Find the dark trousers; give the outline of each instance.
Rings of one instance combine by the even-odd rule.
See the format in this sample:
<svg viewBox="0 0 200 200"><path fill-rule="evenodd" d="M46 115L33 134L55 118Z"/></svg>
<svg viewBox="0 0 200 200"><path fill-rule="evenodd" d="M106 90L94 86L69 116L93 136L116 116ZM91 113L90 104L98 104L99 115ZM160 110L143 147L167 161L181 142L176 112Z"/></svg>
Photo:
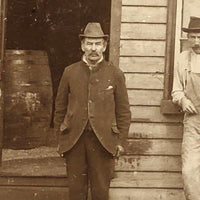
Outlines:
<svg viewBox="0 0 200 200"><path fill-rule="evenodd" d="M113 176L114 160L112 154L105 150L97 138L93 131L84 131L84 132L75 145L72 149L65 154L67 166L67 171L69 182L69 200L87 200L88 186L88 182L90 182L92 200L109 200L109 187L112 174Z"/></svg>

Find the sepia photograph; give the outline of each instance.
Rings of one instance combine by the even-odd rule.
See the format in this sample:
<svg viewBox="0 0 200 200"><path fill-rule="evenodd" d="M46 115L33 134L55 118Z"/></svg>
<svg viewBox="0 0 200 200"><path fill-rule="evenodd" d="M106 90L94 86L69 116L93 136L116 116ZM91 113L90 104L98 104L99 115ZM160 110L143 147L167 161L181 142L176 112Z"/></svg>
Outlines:
<svg viewBox="0 0 200 200"><path fill-rule="evenodd" d="M0 163L0 200L200 200L200 11L200 0L0 0Z"/></svg>

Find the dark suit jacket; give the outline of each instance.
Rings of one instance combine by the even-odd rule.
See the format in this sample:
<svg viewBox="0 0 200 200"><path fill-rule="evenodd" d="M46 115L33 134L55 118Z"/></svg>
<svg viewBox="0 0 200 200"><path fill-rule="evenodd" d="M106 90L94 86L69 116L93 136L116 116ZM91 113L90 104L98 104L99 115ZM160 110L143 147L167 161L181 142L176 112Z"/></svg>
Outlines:
<svg viewBox="0 0 200 200"><path fill-rule="evenodd" d="M90 71L88 66L82 61L81 61L67 67L64 72L60 82L56 99L55 110L55 116L54 121L58 128L62 124L66 130L62 131L59 131L59 150L58 148L59 153L63 153L71 149L75 144L83 132L87 124L88 120L97 137L105 149L114 155L116 151L116 145L121 144L123 145L127 137L131 116L124 76L122 71L108 62L104 61L99 64L97 69L93 71Z"/></svg>

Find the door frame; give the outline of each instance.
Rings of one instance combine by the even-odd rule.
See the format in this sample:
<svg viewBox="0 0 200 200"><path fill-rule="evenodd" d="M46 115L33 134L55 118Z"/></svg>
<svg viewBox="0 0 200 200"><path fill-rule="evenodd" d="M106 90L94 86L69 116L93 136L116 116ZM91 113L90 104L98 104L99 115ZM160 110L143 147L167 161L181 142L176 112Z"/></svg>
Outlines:
<svg viewBox="0 0 200 200"><path fill-rule="evenodd" d="M111 13L110 30L110 40L109 55L109 59L115 66L119 66L120 47L120 40L121 22L121 14L122 4L122 0L111 0Z"/></svg>
<svg viewBox="0 0 200 200"><path fill-rule="evenodd" d="M3 137L3 125L4 127L3 120L3 101L4 103L3 94L3 81L2 77L3 71L4 58L5 42L5 34L6 16L6 0L0 0L0 167L1 165L2 155Z"/></svg>
<svg viewBox="0 0 200 200"><path fill-rule="evenodd" d="M121 18L122 0L111 0L111 9L110 30L110 39L109 44L110 42L109 49L109 60L117 67L119 66L120 48L120 40L121 22ZM2 80L3 73L4 59L5 43L5 39L6 19L6 4L7 0L0 0L0 51L0 165L1 165L3 138L3 125L4 127L3 118L4 118L3 113L3 85L3 78Z"/></svg>

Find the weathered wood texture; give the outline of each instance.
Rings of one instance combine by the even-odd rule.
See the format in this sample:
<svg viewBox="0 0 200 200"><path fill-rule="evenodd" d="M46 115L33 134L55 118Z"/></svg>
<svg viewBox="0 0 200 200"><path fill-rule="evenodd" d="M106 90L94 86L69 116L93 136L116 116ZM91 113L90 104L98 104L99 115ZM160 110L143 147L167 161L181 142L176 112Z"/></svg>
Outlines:
<svg viewBox="0 0 200 200"><path fill-rule="evenodd" d="M127 88L132 89L153 89L151 90L159 89L163 89L164 83L163 74L156 73L152 74L135 74L127 73L126 75L125 73L126 81Z"/></svg>
<svg viewBox="0 0 200 200"><path fill-rule="evenodd" d="M171 186L173 188L181 188L183 187L179 180L181 178L181 174L179 173L174 172L173 174L168 172L120 172L116 172L114 177L111 181L111 188L130 188L134 187L145 188L153 188L151 187L159 188L159 187L163 188L167 188ZM68 180L66 177L56 178L52 178L48 177L49 181L44 180L41 178L35 178L27 177L19 178L15 177L17 178L7 178L7 183L5 177L3 182L2 180L2 185L17 186L21 185L35 187L33 186L44 187L50 187L54 186L59 187L67 187L68 185Z"/></svg>
<svg viewBox="0 0 200 200"><path fill-rule="evenodd" d="M165 42L163 41L149 41L131 40L121 40L120 46L121 50L121 56L164 56L165 54Z"/></svg>
<svg viewBox="0 0 200 200"><path fill-rule="evenodd" d="M111 14L110 33L110 42L109 59L112 63L113 62L114 65L117 66L119 65L119 59L116 59L116 57L118 57L120 49L119 50L120 40L120 35L121 25L120 27L121 21L121 12L122 0L117 0L119 1L111 1L111 10L112 16Z"/></svg>
<svg viewBox="0 0 200 200"><path fill-rule="evenodd" d="M173 77L174 56L175 37L176 33L176 27L175 29L176 23L176 19L177 5L177 1L175 0L176 1L169 0L168 2L167 21L167 30L166 47L165 66L165 81L164 88L163 99L167 100L171 98L172 85Z"/></svg>
<svg viewBox="0 0 200 200"><path fill-rule="evenodd" d="M42 186L49 187L54 187L52 186L59 187L68 187L68 180L66 176L56 177L45 177L47 178L41 177L23 176L10 176L6 177L0 177L0 186L29 186L33 187L37 186L42 187Z"/></svg>
<svg viewBox="0 0 200 200"><path fill-rule="evenodd" d="M185 114L182 112L182 108L178 105L173 103L172 100L173 99L168 99L168 100L163 98L161 102L161 113L166 115L167 114L173 114L178 115L176 114L183 115Z"/></svg>
<svg viewBox="0 0 200 200"><path fill-rule="evenodd" d="M122 3L124 5L134 5L139 6L137 5L144 6L167 6L167 0L150 0L152 1L146 0L123 0Z"/></svg>
<svg viewBox="0 0 200 200"><path fill-rule="evenodd" d="M128 90L129 101L130 105L151 105L156 106L160 105L160 100L161 102L163 92L160 90L150 90L152 91L146 90Z"/></svg>
<svg viewBox="0 0 200 200"><path fill-rule="evenodd" d="M147 7L123 6L122 9L122 22L132 22L149 23L166 23L167 9L168 8L162 7Z"/></svg>
<svg viewBox="0 0 200 200"><path fill-rule="evenodd" d="M111 183L111 187L121 187L130 188L134 187L139 188L150 188L148 187L155 188L181 188L183 187L181 174L180 173L176 173L156 172L151 172L153 173L145 172L117 172L115 176Z"/></svg>
<svg viewBox="0 0 200 200"><path fill-rule="evenodd" d="M135 155L131 155L127 156L123 156L118 160L116 161L115 170L118 171L126 171L137 172L135 171L161 172L165 171L166 172L180 172L181 170L181 157L179 156L162 156L164 155L158 156L159 155L154 156L146 155L148 156L142 155L143 156Z"/></svg>
<svg viewBox="0 0 200 200"><path fill-rule="evenodd" d="M0 172L1 176L5 175L6 176L34 176L32 177L38 176L42 177L53 176L57 177L66 175L66 165L64 159L59 158L58 156L56 157L42 157L41 155L41 158L21 158L3 161L2 164L1 170ZM47 181L49 181L48 178Z"/></svg>
<svg viewBox="0 0 200 200"><path fill-rule="evenodd" d="M1 186L0 189L0 199L13 200L56 200L69 200L68 196L68 189L64 187L37 187L39 186L33 187L15 186L10 187Z"/></svg>
<svg viewBox="0 0 200 200"><path fill-rule="evenodd" d="M66 172L66 168L64 160L58 157L52 157L50 158L44 158L36 159L38 158L26 159L16 159L12 161L10 160L3 162L0 181L0 185L15 185L15 186L24 184L32 186L38 186L36 185L45 186L50 186L54 184L56 186L62 186L66 182L64 177L67 176ZM139 171L152 172L181 172L181 157L179 156L147 155L124 155L115 161L115 171L126 172L128 171L133 172ZM38 163L41 162L42 166ZM29 170L26 169L29 168Z"/></svg>
<svg viewBox="0 0 200 200"><path fill-rule="evenodd" d="M160 107L156 107L142 106L131 106L132 120L138 122L136 121L149 122L163 122L161 123L170 122L182 122L183 117L179 115L164 115L160 113Z"/></svg>
<svg viewBox="0 0 200 200"><path fill-rule="evenodd" d="M141 123L135 122L131 124L129 134L129 138L144 138L142 139L149 138L157 138L162 139L160 138L167 139L182 139L182 137L183 127L181 123L177 124L156 123Z"/></svg>
<svg viewBox="0 0 200 200"><path fill-rule="evenodd" d="M163 73L164 71L164 57L120 57L120 68L125 72L132 72L149 73Z"/></svg>
<svg viewBox="0 0 200 200"><path fill-rule="evenodd" d="M172 157L173 155L169 156L163 155L159 156L160 152L160 148L157 144L158 142L163 143L170 148L170 141L166 139L162 139L162 142L160 142L161 140L149 138L145 139L137 139L137 137L134 139L130 139L128 142L128 151L127 149L128 156L124 155L118 160L116 160L116 171L128 171L132 170L137 171L175 171L180 170L180 164L177 164L180 160L179 156ZM52 156L46 154L36 157L35 153L32 155L27 156L28 152L21 153L17 155L15 159L9 159L9 156L3 154L3 160L1 169L0 174L2 176L22 176L35 177L43 177L41 176L48 177L57 177L66 176L66 167L65 160L59 157L56 153L54 148L54 152L52 152ZM137 152L140 156L130 151L130 149L138 148L139 144L144 144L147 146L144 146L137 150ZM179 145L179 140L177 139L173 141ZM14 153L12 149L11 151L6 154ZM172 152L172 154L178 153L180 152ZM138 145L135 148L134 145ZM150 144L149 146L146 144ZM143 148L142 152L141 148ZM7 156L7 158L4 157Z"/></svg>
<svg viewBox="0 0 200 200"><path fill-rule="evenodd" d="M0 164L1 166L1 162L2 152L1 151L3 143L3 110L4 105L3 96L3 83L1 79L2 79L3 64L4 56L4 49L5 31L5 10L6 2L5 0L1 0L0 3L0 36Z"/></svg>
<svg viewBox="0 0 200 200"><path fill-rule="evenodd" d="M122 172L116 174L117 178L112 181L112 186L121 184L125 187L130 187L126 197L123 196L123 199L152 199L156 198L169 200L174 199L183 200L184 196L180 188L182 188L181 165L181 158L182 130L183 132L182 122L183 116L179 115L165 115L161 114L160 109L161 101L163 97L164 81L164 73L166 61L166 38L167 26L168 0L154 0L150 1L144 0L122 0L122 18L121 31L120 54L120 59L119 66L125 73L126 83L128 90L129 100L131 105L132 121L130 128L128 141L126 151L127 154L119 159L116 163L115 170ZM153 188L166 188L175 188L172 193L159 194L160 190L156 190ZM141 192L139 195L132 194L133 189ZM146 191L145 187L150 187L148 196L146 196ZM124 181L118 180L123 177ZM132 174L126 173L125 172L133 172ZM140 187L144 189L139 190Z"/></svg>
<svg viewBox="0 0 200 200"><path fill-rule="evenodd" d="M111 189L110 194L111 198L109 199L114 200L122 200L120 199L127 200L138 200L136 199L143 200L150 200L148 199L155 200L161 199L164 200L185 200L184 195L182 190L168 189L139 189L133 188L135 189Z"/></svg>
<svg viewBox="0 0 200 200"><path fill-rule="evenodd" d="M126 149L127 154L138 155L176 155L174 156L180 155L181 151L181 146L182 140L177 139L171 140L173 139L168 140L158 139L131 139L133 140L129 140Z"/></svg>
<svg viewBox="0 0 200 200"><path fill-rule="evenodd" d="M146 39L153 40L162 40L166 39L166 25L164 24L138 24L122 23L121 26L121 39L143 39L148 40Z"/></svg>
<svg viewBox="0 0 200 200"><path fill-rule="evenodd" d="M1 187L0 188L0 197L1 199L12 200L16 200L16 198L20 200L56 200L69 200L67 194L68 196L68 189L64 187L28 187L28 188L17 186L19 187L7 187L3 186ZM122 200L120 199L126 200L135 199L146 200L150 199L153 200L157 200L158 198L164 200L185 200L182 190L168 189L123 189L111 188L110 191L109 199L112 200Z"/></svg>

